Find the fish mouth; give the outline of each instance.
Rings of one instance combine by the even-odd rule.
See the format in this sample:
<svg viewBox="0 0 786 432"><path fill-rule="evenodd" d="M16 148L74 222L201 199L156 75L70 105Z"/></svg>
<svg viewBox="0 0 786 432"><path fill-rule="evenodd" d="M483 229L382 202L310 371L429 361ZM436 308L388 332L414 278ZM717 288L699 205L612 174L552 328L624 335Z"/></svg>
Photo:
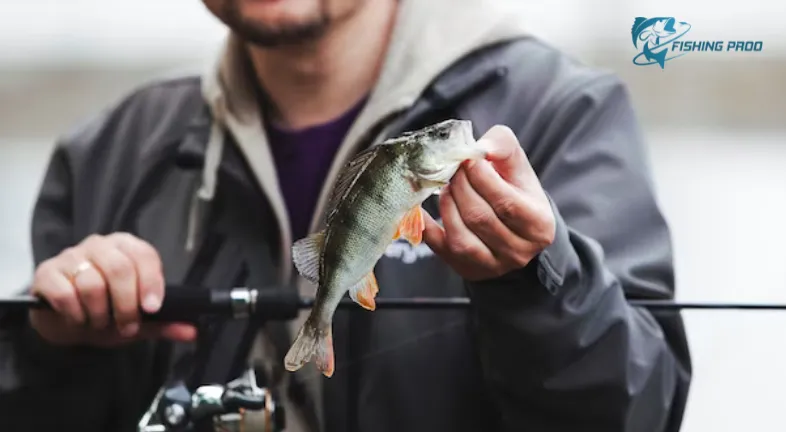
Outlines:
<svg viewBox="0 0 786 432"><path fill-rule="evenodd" d="M440 183L447 183L459 168L464 161L486 158L486 151L478 145L474 137L472 122L468 120L449 120L450 135L449 139L440 141L427 151L427 156L419 160L415 171L420 179Z"/></svg>
<svg viewBox="0 0 786 432"><path fill-rule="evenodd" d="M458 130L460 145L453 147L447 156L449 161L454 163L459 164L467 160L484 159L487 155L487 151L479 145L477 140L474 137L472 126L470 121L464 120L460 122Z"/></svg>

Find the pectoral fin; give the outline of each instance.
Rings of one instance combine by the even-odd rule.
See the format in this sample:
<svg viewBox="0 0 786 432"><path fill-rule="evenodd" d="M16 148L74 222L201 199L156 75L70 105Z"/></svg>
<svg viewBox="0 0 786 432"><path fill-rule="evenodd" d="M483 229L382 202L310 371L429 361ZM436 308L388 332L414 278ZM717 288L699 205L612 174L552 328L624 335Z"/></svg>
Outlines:
<svg viewBox="0 0 786 432"><path fill-rule="evenodd" d="M374 299L379 291L376 279L373 271L368 274L349 290L349 294L353 301L368 310L374 311L376 307Z"/></svg>
<svg viewBox="0 0 786 432"><path fill-rule="evenodd" d="M305 278L311 282L318 285L319 273L319 265L321 253L323 248L325 235L324 231L320 231L298 241L293 244L292 251L293 261L299 273Z"/></svg>
<svg viewBox="0 0 786 432"><path fill-rule="evenodd" d="M412 244L417 245L421 243L422 239L422 233L425 228L425 222L420 204L407 212L400 222L393 240L402 237Z"/></svg>

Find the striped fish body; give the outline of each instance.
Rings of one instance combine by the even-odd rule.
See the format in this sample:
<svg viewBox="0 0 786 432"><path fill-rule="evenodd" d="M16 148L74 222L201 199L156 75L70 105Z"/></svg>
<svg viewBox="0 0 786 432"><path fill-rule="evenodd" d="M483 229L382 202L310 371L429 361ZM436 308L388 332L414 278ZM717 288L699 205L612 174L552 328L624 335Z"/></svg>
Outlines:
<svg viewBox="0 0 786 432"><path fill-rule="evenodd" d="M318 369L327 376L331 376L334 368L331 327L333 314L341 300L347 292L356 303L369 310L375 310L374 298L379 290L372 270L394 238L402 237L414 244L420 243L425 225L421 203L430 195L446 184L464 160L486 155L476 147L465 144L474 143L469 122L450 120L426 129L391 140L360 153L347 164L338 179L328 204L325 229L293 244L293 259L300 274L318 286L314 307L285 358L286 370L294 371L313 358Z"/></svg>
<svg viewBox="0 0 786 432"><path fill-rule="evenodd" d="M322 319L331 320L333 311L342 297L364 278L370 275L375 265L399 231L399 224L406 215L421 204L437 188L419 185L408 172L406 154L396 154L396 147L379 147L373 159L349 191L345 199L340 202L328 219L322 256L319 292L317 296L318 313ZM370 309L372 305L360 304ZM319 307L323 301L326 307Z"/></svg>

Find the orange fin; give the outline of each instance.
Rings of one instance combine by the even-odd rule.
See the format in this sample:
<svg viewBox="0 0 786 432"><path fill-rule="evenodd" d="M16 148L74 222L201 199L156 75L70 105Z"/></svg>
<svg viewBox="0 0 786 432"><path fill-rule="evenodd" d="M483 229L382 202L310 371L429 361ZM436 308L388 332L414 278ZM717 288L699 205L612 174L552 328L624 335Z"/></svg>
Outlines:
<svg viewBox="0 0 786 432"><path fill-rule="evenodd" d="M324 338L323 347L323 352L322 356L317 358L316 363L317 368L323 373L323 375L329 378L333 375L335 367L335 363L333 346L332 333L331 329L328 329L327 333Z"/></svg>
<svg viewBox="0 0 786 432"><path fill-rule="evenodd" d="M376 309L375 298L379 291L377 281L373 272L373 270L363 278L349 290L350 297L358 304L368 310L372 311Z"/></svg>
<svg viewBox="0 0 786 432"><path fill-rule="evenodd" d="M414 245L420 244L422 240L422 233L425 228L425 221L423 215L423 210L419 204L406 213L399 224L394 239L401 237L405 238L410 243Z"/></svg>

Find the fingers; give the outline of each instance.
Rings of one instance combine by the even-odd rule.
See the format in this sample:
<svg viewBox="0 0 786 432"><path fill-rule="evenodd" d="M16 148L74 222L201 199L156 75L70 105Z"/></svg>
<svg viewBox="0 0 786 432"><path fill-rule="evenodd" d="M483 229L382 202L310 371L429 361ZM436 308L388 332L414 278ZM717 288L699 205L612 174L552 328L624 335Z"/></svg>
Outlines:
<svg viewBox="0 0 786 432"><path fill-rule="evenodd" d="M451 192L462 220L469 230L475 234L487 245L492 249L506 248L504 239L508 239L514 235L503 225L490 206L472 187L467 178L466 171L463 166L457 172L452 181Z"/></svg>
<svg viewBox="0 0 786 432"><path fill-rule="evenodd" d="M497 172L488 161L478 161L459 171L465 171L466 178L471 189L475 190L483 201L487 202L498 220L519 237L525 237L530 230L532 219L531 213L527 207L524 195L521 191L517 190L504 180Z"/></svg>
<svg viewBox="0 0 786 432"><path fill-rule="evenodd" d="M467 228L462 219L453 196L453 187L450 186L445 188L440 196L439 207L445 229L445 240L446 248L451 256L462 261L475 263L484 266L493 267L497 267L497 262L492 253L484 243Z"/></svg>
<svg viewBox="0 0 786 432"><path fill-rule="evenodd" d="M516 268L527 265L537 253L553 241L555 227L554 216L547 197L517 138L509 128L497 126L488 131L478 142L487 152L486 160L471 161L463 163L440 196L440 212L443 218L444 230L429 217L426 221L424 236L426 243L462 276L471 280L496 277Z"/></svg>
<svg viewBox="0 0 786 432"><path fill-rule="evenodd" d="M79 265L86 265L86 267L78 272L71 282L75 289L83 310L87 317L87 322L95 329L102 329L108 326L111 318L110 313L109 299L106 284L103 277L91 262L86 254L76 249L73 249L66 254L71 257L67 261L70 265L68 269L62 270L67 273L75 271Z"/></svg>
<svg viewBox="0 0 786 432"><path fill-rule="evenodd" d="M144 323L135 337L135 340L147 339L164 338L177 341L187 342L193 340L196 336L197 332L196 328L192 325L184 323ZM119 342L128 341L128 338L117 338Z"/></svg>
<svg viewBox="0 0 786 432"><path fill-rule="evenodd" d="M197 335L197 330L193 325L178 323L169 324L162 327L159 332L160 337L163 337L171 340L185 342L193 341Z"/></svg>
<svg viewBox="0 0 786 432"><path fill-rule="evenodd" d="M144 323L140 327L136 334L131 337L121 335L116 329L112 328L105 329L101 331L91 333L88 337L88 343L98 346L107 347L114 347L141 340L148 339L166 338L174 341L187 342L193 341L196 337L197 331L193 325L182 323L163 324L161 323Z"/></svg>
<svg viewBox="0 0 786 432"><path fill-rule="evenodd" d="M487 159L492 162L495 168L503 178L514 185L518 185L522 182L522 178L532 173L533 170L524 151L523 151L517 138L511 129L505 126L497 125L487 131L479 140L480 144L487 150Z"/></svg>
<svg viewBox="0 0 786 432"><path fill-rule="evenodd" d="M58 260L54 258L40 264L36 270L32 286L32 293L40 296L45 299L52 307L68 324L75 325L82 325L85 321L85 316L75 288L62 271Z"/></svg>
<svg viewBox="0 0 786 432"><path fill-rule="evenodd" d="M138 290L142 308L149 313L154 313L158 311L162 303L165 290L161 260L156 250L147 243L140 240L128 234L116 234L112 236L113 242L119 250L123 252L134 263L138 280Z"/></svg>
<svg viewBox="0 0 786 432"><path fill-rule="evenodd" d="M84 247L86 258L95 264L96 269L103 275L114 317L115 322L121 334L125 336L131 336L139 330L139 315L138 310L139 306L136 267L132 260L116 247L112 241L106 237L93 236L84 241Z"/></svg>
<svg viewBox="0 0 786 432"><path fill-rule="evenodd" d="M453 178L451 188L451 192L462 220L469 230L474 234L484 243L497 259L518 265L530 254L531 245L508 228L500 219L491 205L473 189L467 177L467 170L462 166Z"/></svg>
<svg viewBox="0 0 786 432"><path fill-rule="evenodd" d="M33 284L33 292L45 298L57 313L38 311L31 313L31 321L38 331L52 342L59 344L69 344L87 341L96 345L112 345L148 337L162 337L187 341L193 339L197 330L192 326L185 324L166 325L148 324L140 326L140 306L148 313L158 312L163 301L165 287L160 256L151 245L129 234L118 233L107 236L94 235L39 266ZM63 322L77 324L90 323L92 330L84 326L64 328ZM108 325L113 317L115 326Z"/></svg>

